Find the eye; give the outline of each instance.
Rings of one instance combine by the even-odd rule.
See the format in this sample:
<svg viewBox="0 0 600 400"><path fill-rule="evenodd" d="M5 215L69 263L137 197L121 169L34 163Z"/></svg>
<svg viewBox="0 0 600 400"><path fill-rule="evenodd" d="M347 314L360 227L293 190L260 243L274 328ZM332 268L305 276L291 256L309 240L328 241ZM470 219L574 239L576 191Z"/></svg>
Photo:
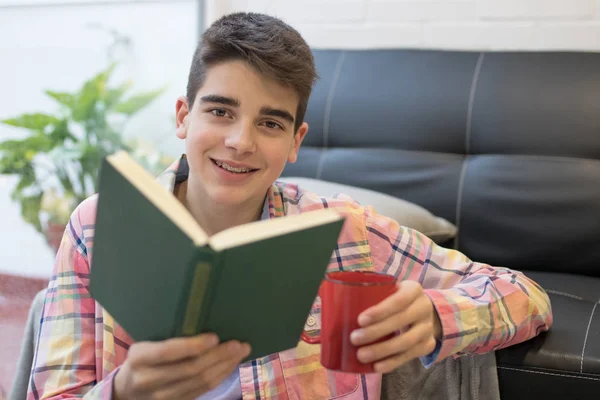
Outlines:
<svg viewBox="0 0 600 400"><path fill-rule="evenodd" d="M284 128L279 124L273 121L265 121L264 125L268 128L271 129L279 129L284 130Z"/></svg>
<svg viewBox="0 0 600 400"><path fill-rule="evenodd" d="M210 112L214 115L218 117L224 117L228 116L228 112L225 109L219 108L215 109L210 110Z"/></svg>

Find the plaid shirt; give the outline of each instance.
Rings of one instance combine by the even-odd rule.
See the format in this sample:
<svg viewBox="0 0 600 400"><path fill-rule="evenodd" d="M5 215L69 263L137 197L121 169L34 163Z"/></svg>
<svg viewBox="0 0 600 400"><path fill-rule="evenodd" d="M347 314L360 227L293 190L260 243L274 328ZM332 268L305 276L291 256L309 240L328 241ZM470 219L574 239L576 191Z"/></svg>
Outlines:
<svg viewBox="0 0 600 400"><path fill-rule="evenodd" d="M524 341L549 328L552 322L549 298L537 284L516 271L473 262L459 252L440 247L418 231L404 227L343 195L325 199L301 190L297 186L276 182L268 191L266 200L271 218L326 208L334 209L346 216L346 221L328 268L332 270L374 270L394 275L400 280L412 280L420 282L439 314L443 330L443 336L436 360L468 353L484 353ZM65 399L69 398L110 399L114 377L125 360L132 339L89 295L89 275L93 249L94 228L97 200L95 196L82 203L74 212L63 237L46 297L27 399ZM319 363L320 345L301 342L295 348L243 364L239 369L243 399L379 399L381 385L381 374L344 374L326 370ZM316 299L305 327L309 336L318 337L320 330L320 299ZM174 187L177 164L158 179L171 191Z"/></svg>

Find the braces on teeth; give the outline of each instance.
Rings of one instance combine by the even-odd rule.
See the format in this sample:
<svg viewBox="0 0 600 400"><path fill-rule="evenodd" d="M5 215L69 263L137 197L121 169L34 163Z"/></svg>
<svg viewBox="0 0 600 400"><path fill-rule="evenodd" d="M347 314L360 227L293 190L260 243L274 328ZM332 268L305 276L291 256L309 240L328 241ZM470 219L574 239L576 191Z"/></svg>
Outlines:
<svg viewBox="0 0 600 400"><path fill-rule="evenodd" d="M244 172L248 172L252 170L248 168L235 168L224 163L217 161L214 162L218 165L218 166L227 170L231 172L241 173Z"/></svg>

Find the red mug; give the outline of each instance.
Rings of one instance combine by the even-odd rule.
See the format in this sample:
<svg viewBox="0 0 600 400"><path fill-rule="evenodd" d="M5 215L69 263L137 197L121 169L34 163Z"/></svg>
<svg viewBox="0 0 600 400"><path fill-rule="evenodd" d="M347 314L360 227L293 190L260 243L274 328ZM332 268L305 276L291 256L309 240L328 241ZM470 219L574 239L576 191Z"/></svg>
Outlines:
<svg viewBox="0 0 600 400"><path fill-rule="evenodd" d="M357 355L358 348L351 343L350 334L355 330L360 328L357 321L360 314L367 309L379 303L397 291L396 280L394 276L381 273L366 271L339 271L327 273L320 289L321 303L321 330L320 334L321 350L321 364L327 369L344 372L357 373L375 373L373 363L365 364L358 360ZM394 335L390 335L381 339L377 342L388 340Z"/></svg>

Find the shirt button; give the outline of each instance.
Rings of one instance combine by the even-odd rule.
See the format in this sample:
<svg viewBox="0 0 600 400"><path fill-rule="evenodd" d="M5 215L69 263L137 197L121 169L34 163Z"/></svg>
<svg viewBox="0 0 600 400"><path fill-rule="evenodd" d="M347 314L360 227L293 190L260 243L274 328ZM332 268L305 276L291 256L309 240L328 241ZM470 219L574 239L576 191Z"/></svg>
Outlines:
<svg viewBox="0 0 600 400"><path fill-rule="evenodd" d="M313 316L309 316L307 320L307 325L310 327L314 326L316 324L316 320Z"/></svg>

